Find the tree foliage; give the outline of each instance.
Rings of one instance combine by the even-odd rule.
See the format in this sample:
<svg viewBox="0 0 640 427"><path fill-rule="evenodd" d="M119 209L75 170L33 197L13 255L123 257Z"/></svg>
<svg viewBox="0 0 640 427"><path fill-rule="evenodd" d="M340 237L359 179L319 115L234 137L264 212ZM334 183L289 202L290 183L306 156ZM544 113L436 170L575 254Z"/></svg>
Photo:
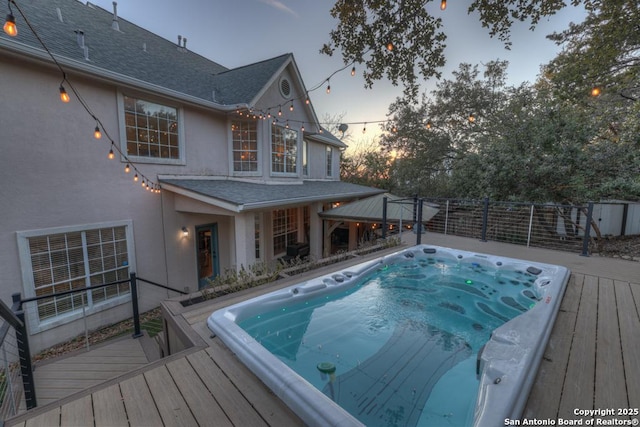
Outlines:
<svg viewBox="0 0 640 427"><path fill-rule="evenodd" d="M332 55L339 49L345 64L356 63L367 65L363 73L366 87L371 87L376 80L386 78L395 85L402 84L406 98L417 99L420 78L440 77L440 70L445 64L444 50L446 39L439 8L440 2L435 0L337 0L330 12L338 21L336 28L330 32L330 41L322 46L321 53ZM489 29L490 34L502 40L506 47L510 46L509 37L511 26L516 21L529 22L532 30L543 17L552 15L567 5L561 0L473 0L467 12L479 14L481 25ZM594 7L598 7L595 1L584 1ZM580 4L580 0L572 0L572 4Z"/></svg>

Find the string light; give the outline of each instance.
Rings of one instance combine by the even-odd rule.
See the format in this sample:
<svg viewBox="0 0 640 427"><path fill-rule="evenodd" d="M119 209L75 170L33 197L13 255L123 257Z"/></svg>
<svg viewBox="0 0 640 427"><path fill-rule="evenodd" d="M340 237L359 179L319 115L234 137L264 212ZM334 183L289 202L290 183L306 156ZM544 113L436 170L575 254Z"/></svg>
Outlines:
<svg viewBox="0 0 640 427"><path fill-rule="evenodd" d="M97 123L94 130L94 135L95 139L99 139L98 140L102 138L102 134L98 125Z"/></svg>
<svg viewBox="0 0 640 427"><path fill-rule="evenodd" d="M59 89L60 94L60 98L62 102L67 103L70 101L70 98L63 85L61 83Z"/></svg>
<svg viewBox="0 0 640 427"><path fill-rule="evenodd" d="M386 47L388 51L392 51L394 48L394 47L393 43L389 42L388 42L386 46Z"/></svg>
<svg viewBox="0 0 640 427"><path fill-rule="evenodd" d="M433 124L429 121L428 120L425 126L426 129L431 129L432 125Z"/></svg>
<svg viewBox="0 0 640 427"><path fill-rule="evenodd" d="M351 70L351 76L355 76L356 72L356 69L354 65Z"/></svg>
<svg viewBox="0 0 640 427"><path fill-rule="evenodd" d="M331 88L329 79L327 79L327 84L326 93L329 94L331 93Z"/></svg>
<svg viewBox="0 0 640 427"><path fill-rule="evenodd" d="M441 0L440 9L444 11L446 9L447 5L447 0Z"/></svg>
<svg viewBox="0 0 640 427"><path fill-rule="evenodd" d="M113 150L113 148L111 148L108 154L108 159L110 159L111 160L115 158L115 154Z"/></svg>
<svg viewBox="0 0 640 427"><path fill-rule="evenodd" d="M365 121L362 132L363 134L366 133L366 124L367 124Z"/></svg>
<svg viewBox="0 0 640 427"><path fill-rule="evenodd" d="M308 105L310 104L310 100L308 96L308 92L305 99L305 104Z"/></svg>
<svg viewBox="0 0 640 427"><path fill-rule="evenodd" d="M130 173L130 165L127 163L124 170L126 174L127 173Z"/></svg>
<svg viewBox="0 0 640 427"><path fill-rule="evenodd" d="M292 99L289 109L292 113L294 109L293 101Z"/></svg>
<svg viewBox="0 0 640 427"><path fill-rule="evenodd" d="M304 132L305 130L304 122L303 122L301 127L301 131Z"/></svg>
<svg viewBox="0 0 640 427"><path fill-rule="evenodd" d="M5 33L10 36L13 37L17 36L18 32L14 15L13 14L11 8L11 1L13 0L8 0L8 4L9 12L6 17L6 20L3 28Z"/></svg>
<svg viewBox="0 0 640 427"><path fill-rule="evenodd" d="M136 173L133 179L135 183L136 182L139 180L138 174Z"/></svg>
<svg viewBox="0 0 640 427"><path fill-rule="evenodd" d="M592 88L590 94L592 95L590 96L596 97L600 95L601 94L601 90L598 86Z"/></svg>
<svg viewBox="0 0 640 427"><path fill-rule="evenodd" d="M474 123L476 119L473 113L470 113L468 117L468 121L471 123Z"/></svg>
<svg viewBox="0 0 640 427"><path fill-rule="evenodd" d="M279 106L278 116L282 116L282 113L281 106Z"/></svg>

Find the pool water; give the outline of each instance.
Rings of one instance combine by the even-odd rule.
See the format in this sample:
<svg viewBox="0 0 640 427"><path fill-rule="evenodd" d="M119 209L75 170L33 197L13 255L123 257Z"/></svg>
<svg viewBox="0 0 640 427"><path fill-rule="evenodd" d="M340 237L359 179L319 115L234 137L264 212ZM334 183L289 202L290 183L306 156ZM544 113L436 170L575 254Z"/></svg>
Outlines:
<svg viewBox="0 0 640 427"><path fill-rule="evenodd" d="M462 262L456 259L434 257L409 259L376 268L362 275L353 286L294 303L238 320L238 325L285 364L367 426L427 426L440 425L463 426L472 425L479 386L476 370L478 353L496 328L533 307L540 300L533 285L537 277L526 271L498 269L488 263Z"/></svg>

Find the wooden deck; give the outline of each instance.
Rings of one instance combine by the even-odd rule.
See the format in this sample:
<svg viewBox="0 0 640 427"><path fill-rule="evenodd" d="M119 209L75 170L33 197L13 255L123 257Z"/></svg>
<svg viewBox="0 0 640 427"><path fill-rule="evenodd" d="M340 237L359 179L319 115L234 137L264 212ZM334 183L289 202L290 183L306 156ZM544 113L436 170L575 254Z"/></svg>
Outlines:
<svg viewBox="0 0 640 427"><path fill-rule="evenodd" d="M36 387L37 404L41 406L51 403L75 393L80 392L105 381L146 365L151 361L145 353L140 340L135 340L128 337L108 344L95 347L88 351L82 351L66 357L55 359L50 363L35 364L34 381Z"/></svg>
<svg viewBox="0 0 640 427"><path fill-rule="evenodd" d="M201 338L201 345L152 363L145 367L95 386L6 421L6 426L63 426L80 425L113 426L164 425L295 426L304 424L269 390L216 338L211 338L206 325L206 317L221 303L212 302L198 305L179 314L182 322ZM640 408L640 269L640 263L581 257L577 255L523 248L529 259L569 266L573 271L554 327L523 416L530 419L581 419L573 414L576 409ZM497 246L484 244L485 252L514 257L527 258L508 245ZM469 243L470 248L462 247L464 241L447 244L429 242L473 251L477 241ZM224 304L230 304L248 295L230 297Z"/></svg>

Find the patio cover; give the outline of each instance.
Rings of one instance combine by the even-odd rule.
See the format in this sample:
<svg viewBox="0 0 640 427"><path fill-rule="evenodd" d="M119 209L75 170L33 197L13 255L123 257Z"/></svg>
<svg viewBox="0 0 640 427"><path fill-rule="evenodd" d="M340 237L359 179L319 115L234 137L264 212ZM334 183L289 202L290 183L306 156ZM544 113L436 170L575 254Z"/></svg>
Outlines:
<svg viewBox="0 0 640 427"><path fill-rule="evenodd" d="M191 178L166 177L160 176L159 181L163 189L234 212L238 212L268 209L274 209L317 202L331 202L366 197L384 191L375 188L358 185L340 181L307 181L275 184L271 183L243 181L231 179L209 177Z"/></svg>
<svg viewBox="0 0 640 427"><path fill-rule="evenodd" d="M413 205L411 201L389 193L383 193L343 205L333 209L319 213L319 216L324 219L377 223L382 222L383 210L383 198L387 197L388 201L387 206L387 221L398 223L402 220L402 222L411 223L413 220ZM436 206L423 204L422 221L426 222L436 215L439 210ZM396 201L405 199L403 203L390 203Z"/></svg>

